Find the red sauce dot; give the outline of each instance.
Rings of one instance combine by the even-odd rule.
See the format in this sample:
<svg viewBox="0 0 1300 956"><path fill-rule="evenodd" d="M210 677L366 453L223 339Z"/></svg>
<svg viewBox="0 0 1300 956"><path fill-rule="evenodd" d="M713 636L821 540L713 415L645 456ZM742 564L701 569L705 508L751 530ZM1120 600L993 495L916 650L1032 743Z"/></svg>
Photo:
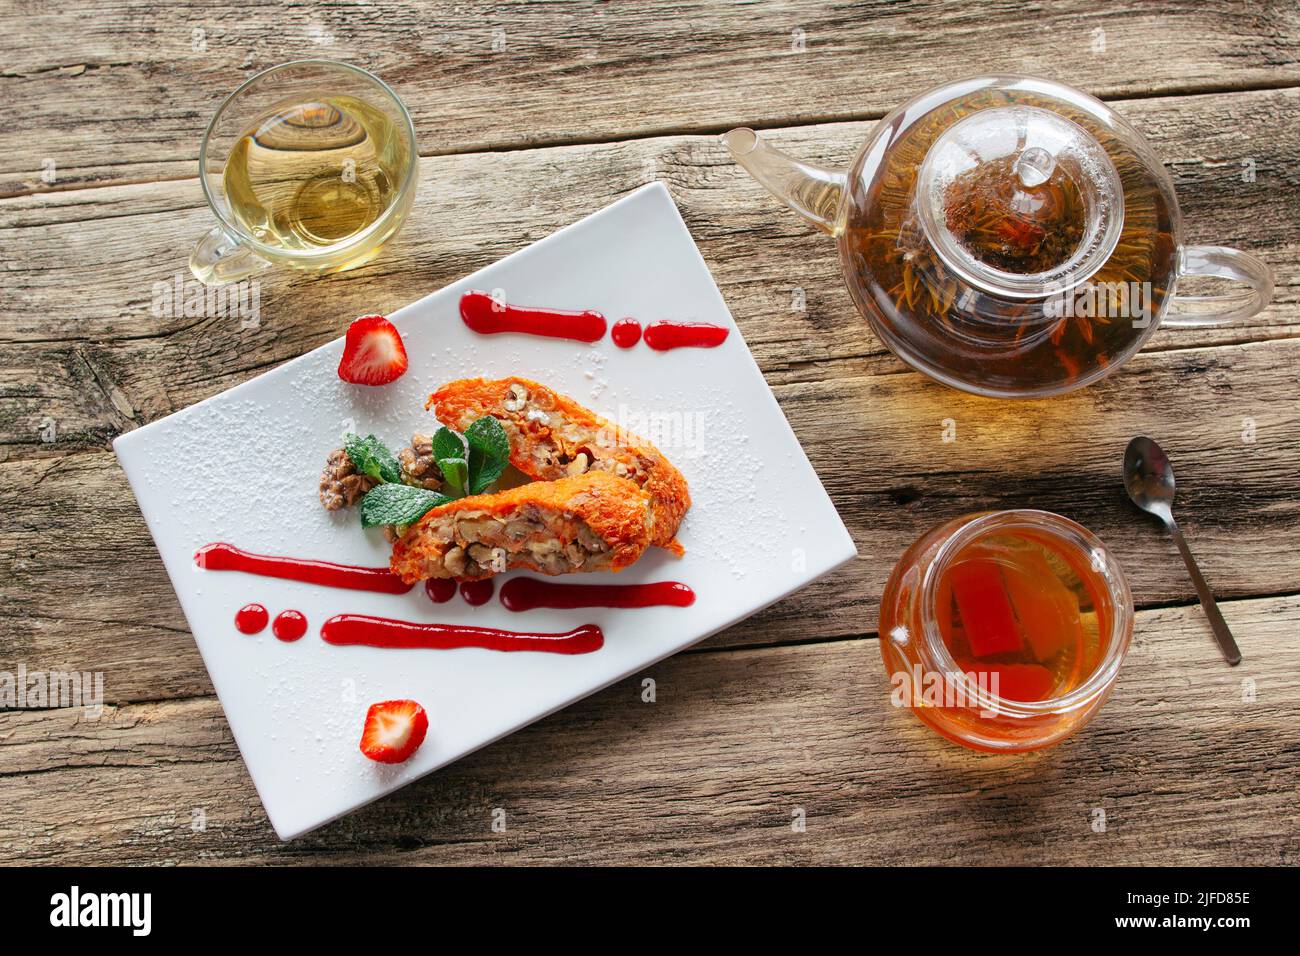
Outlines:
<svg viewBox="0 0 1300 956"><path fill-rule="evenodd" d="M256 603L251 603L239 609L235 617L235 624L238 630L245 634L256 634L266 627L269 617L268 612L264 606Z"/></svg>
<svg viewBox="0 0 1300 956"><path fill-rule="evenodd" d="M426 595L435 603L444 603L450 600L455 594L457 590L457 585L455 581L450 579L430 579L425 582Z"/></svg>
<svg viewBox="0 0 1300 956"><path fill-rule="evenodd" d="M624 318L614 324L611 331L611 337L616 346L625 349L633 347L640 341L642 334L642 326L638 321L632 318Z"/></svg>
<svg viewBox="0 0 1300 956"><path fill-rule="evenodd" d="M479 606L485 604L492 598L494 591L494 585L491 578L481 580L461 582L460 587L461 595L467 603L473 606Z"/></svg>
<svg viewBox="0 0 1300 956"><path fill-rule="evenodd" d="M305 634L307 627L307 619L303 614L295 610L286 610L277 615L273 623L272 628L274 635L282 641L290 642L298 640Z"/></svg>

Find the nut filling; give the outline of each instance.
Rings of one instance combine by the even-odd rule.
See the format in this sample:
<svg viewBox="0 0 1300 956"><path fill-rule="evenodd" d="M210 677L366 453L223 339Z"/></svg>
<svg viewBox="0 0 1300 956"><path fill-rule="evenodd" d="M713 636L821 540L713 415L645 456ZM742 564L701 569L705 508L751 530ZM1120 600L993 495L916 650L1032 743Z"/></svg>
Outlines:
<svg viewBox="0 0 1300 956"><path fill-rule="evenodd" d="M614 431L593 430L573 421L546 399L550 396L533 396L522 383L515 382L510 384L501 405L504 414L500 416L514 447L516 438L526 436L537 474L577 476L591 470L603 471L631 480L643 488L655 466L652 460L620 444Z"/></svg>
<svg viewBox="0 0 1300 956"><path fill-rule="evenodd" d="M610 554L609 546L584 522L571 515L528 506L515 515L504 517L495 516L480 510L470 510L438 516L424 524L421 532L438 545L421 554L421 577L472 579L493 576L515 567L530 567L550 575L608 569Z"/></svg>

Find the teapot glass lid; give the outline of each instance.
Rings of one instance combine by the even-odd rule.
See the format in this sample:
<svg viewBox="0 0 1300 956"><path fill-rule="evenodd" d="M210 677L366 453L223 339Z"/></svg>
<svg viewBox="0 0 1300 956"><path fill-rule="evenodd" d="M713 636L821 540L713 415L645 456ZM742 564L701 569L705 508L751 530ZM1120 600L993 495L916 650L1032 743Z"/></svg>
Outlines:
<svg viewBox="0 0 1300 956"><path fill-rule="evenodd" d="M1062 115L1036 106L1012 105L977 111L953 124L931 146L919 172L916 197L920 222L936 252L952 270L974 286L1002 296L1030 297L1067 290L1087 280L1105 263L1118 242L1124 220L1124 197L1119 175L1106 151L1089 132Z"/></svg>

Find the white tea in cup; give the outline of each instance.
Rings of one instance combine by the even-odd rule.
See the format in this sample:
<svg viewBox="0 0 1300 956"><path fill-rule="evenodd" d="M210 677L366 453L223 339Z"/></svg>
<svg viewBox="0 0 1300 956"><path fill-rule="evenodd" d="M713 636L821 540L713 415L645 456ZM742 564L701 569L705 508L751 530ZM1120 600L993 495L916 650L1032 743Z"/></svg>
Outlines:
<svg viewBox="0 0 1300 956"><path fill-rule="evenodd" d="M374 76L351 67L327 61L303 61L274 68L246 82L220 108L205 137L202 161L204 190L221 224L198 243L191 258L192 272L210 285L233 281L275 264L321 273L350 269L374 257L402 224L413 200L418 160L410 117L392 91Z"/></svg>

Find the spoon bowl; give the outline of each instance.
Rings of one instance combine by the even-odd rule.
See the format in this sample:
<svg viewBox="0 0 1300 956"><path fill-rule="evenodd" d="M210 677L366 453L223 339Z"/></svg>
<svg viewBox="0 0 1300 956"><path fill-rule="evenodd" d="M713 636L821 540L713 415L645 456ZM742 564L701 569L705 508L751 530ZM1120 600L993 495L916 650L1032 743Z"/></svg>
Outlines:
<svg viewBox="0 0 1300 956"><path fill-rule="evenodd" d="M1124 455L1123 472L1125 488L1132 502L1139 508L1158 517L1169 530L1180 552L1197 592L1201 604L1225 659L1231 666L1241 661L1241 653L1193 556L1173 516L1172 509L1175 493L1175 480L1172 465L1167 455L1154 440L1140 435L1131 440Z"/></svg>
<svg viewBox="0 0 1300 956"><path fill-rule="evenodd" d="M1167 522L1172 520L1172 507L1175 495L1175 479L1170 461L1159 445L1153 440L1144 436L1133 438L1125 452L1123 473L1126 490L1133 503L1143 510L1157 515Z"/></svg>

